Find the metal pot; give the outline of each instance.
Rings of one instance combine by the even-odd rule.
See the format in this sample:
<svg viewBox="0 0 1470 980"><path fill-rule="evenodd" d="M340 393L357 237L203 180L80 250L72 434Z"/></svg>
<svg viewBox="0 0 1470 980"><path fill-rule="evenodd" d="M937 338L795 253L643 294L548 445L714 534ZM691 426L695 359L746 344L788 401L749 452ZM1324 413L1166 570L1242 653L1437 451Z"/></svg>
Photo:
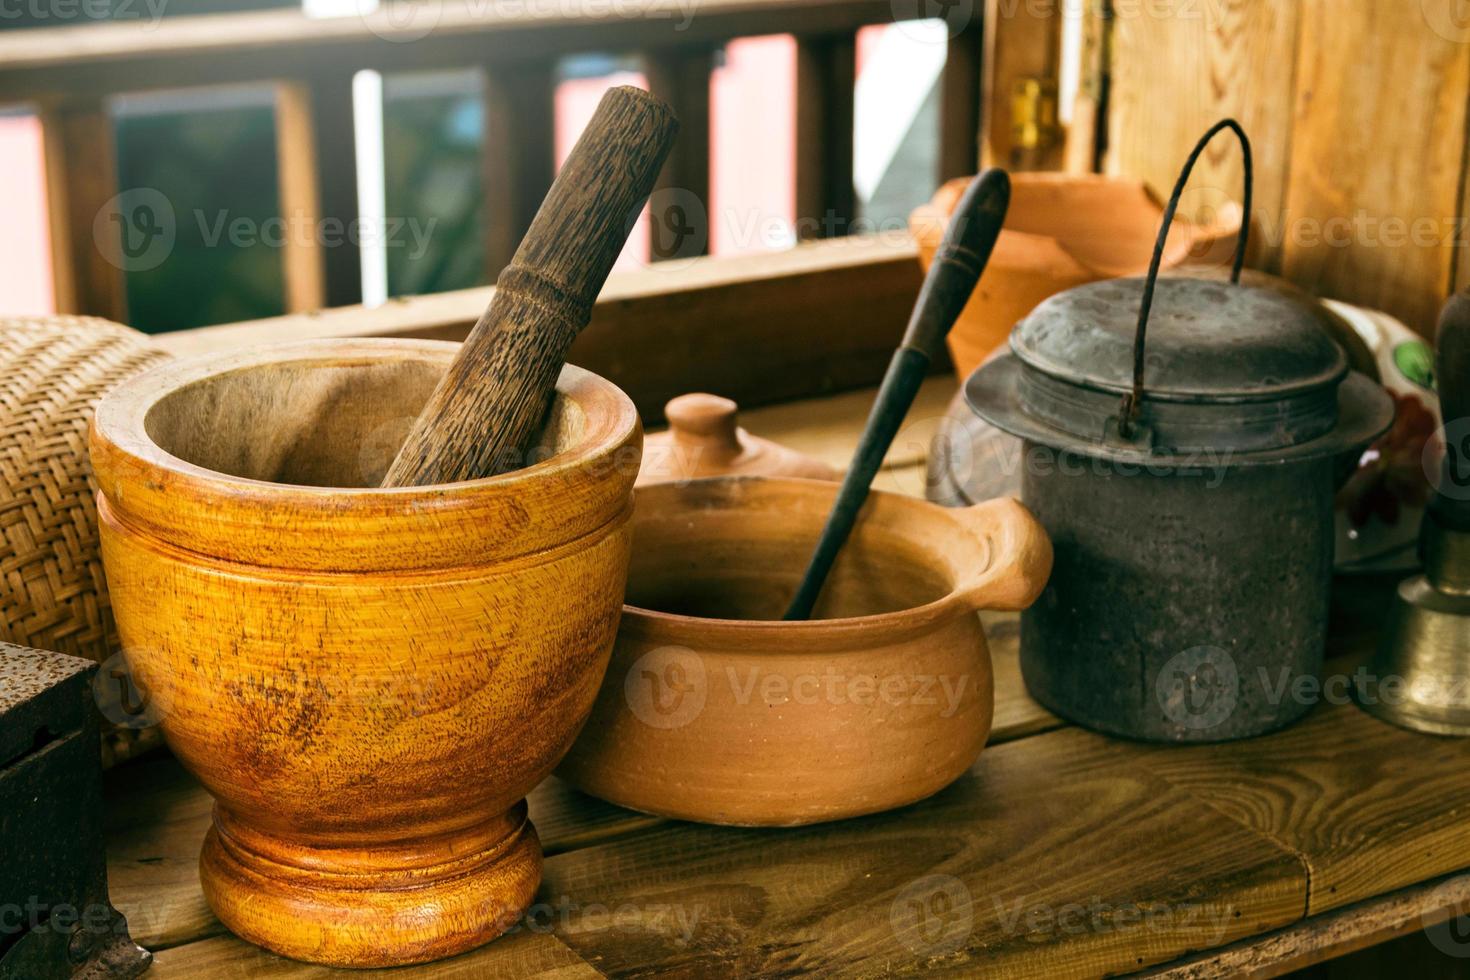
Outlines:
<svg viewBox="0 0 1470 980"><path fill-rule="evenodd" d="M1385 432L1392 419L1392 400L1368 378L1350 371L1345 353L1329 337L1322 307L1290 294L1238 283L1239 255L1234 282L1145 277L1093 283L1046 300L1011 333L1010 352L983 365L965 385L968 404L980 417L1021 438L1022 497L1055 543L1055 570L1040 600L1022 616L1022 672L1031 695L1057 714L1100 731L1152 741L1219 741L1259 734L1297 719L1310 704L1291 695L1298 677L1319 675L1324 651L1334 535L1332 513L1335 460Z"/></svg>

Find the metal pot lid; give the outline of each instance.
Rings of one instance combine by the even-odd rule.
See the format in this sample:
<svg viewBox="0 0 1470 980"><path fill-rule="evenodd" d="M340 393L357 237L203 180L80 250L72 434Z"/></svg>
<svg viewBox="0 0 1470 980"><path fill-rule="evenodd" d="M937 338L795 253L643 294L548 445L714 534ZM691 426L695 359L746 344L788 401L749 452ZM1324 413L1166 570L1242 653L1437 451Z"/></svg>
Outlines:
<svg viewBox="0 0 1470 980"><path fill-rule="evenodd" d="M1231 444L1229 414L1218 405L1190 404L1175 406L1145 398L1135 439L1124 439L1101 423L1096 433L1084 437L1041 419L1025 405L1023 391L1039 374L1016 355L1008 353L988 360L965 383L966 402L979 416L1007 432L1034 443L1113 462L1158 465L1173 468L1206 468L1287 464L1358 452L1390 428L1394 413L1392 398L1376 383L1358 372L1350 372L1342 383L1326 388L1333 402L1334 426L1316 437L1261 449L1243 449ZM1197 438L1198 445L1186 446L1173 433L1187 430L1190 419L1199 424L1195 432L1213 433L1213 439ZM1101 396L1116 416L1119 396L1110 393ZM1183 410L1188 417L1181 422L1168 408Z"/></svg>
<svg viewBox="0 0 1470 980"><path fill-rule="evenodd" d="M1339 382L1348 372L1348 358L1331 338L1331 313L1310 297L1279 289L1192 278L1161 278L1156 283L1146 342L1146 397L1153 400L1219 402L1280 399ZM1121 394L1131 391L1134 368L1134 346L1145 279L1136 277L1096 282L1067 290L1044 301L1014 329L1010 348L1028 366L1069 384Z"/></svg>

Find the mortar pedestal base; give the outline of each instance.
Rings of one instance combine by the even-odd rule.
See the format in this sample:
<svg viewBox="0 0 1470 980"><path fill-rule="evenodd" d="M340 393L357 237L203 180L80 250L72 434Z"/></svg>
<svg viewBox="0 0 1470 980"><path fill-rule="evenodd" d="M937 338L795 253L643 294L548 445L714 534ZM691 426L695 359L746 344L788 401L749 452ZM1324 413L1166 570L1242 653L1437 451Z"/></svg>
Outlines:
<svg viewBox="0 0 1470 980"><path fill-rule="evenodd" d="M256 830L218 806L200 858L201 882L210 908L229 929L245 940L292 959L345 967L383 967L439 960L480 946L514 926L533 899L542 871L542 849L522 801L508 812L467 829L430 838L348 846L309 844Z"/></svg>

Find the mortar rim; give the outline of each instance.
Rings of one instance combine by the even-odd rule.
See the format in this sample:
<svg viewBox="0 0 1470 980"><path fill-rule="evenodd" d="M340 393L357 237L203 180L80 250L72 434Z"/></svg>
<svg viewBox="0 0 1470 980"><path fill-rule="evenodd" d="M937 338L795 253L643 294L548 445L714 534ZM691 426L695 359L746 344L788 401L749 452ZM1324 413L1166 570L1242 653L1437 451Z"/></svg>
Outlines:
<svg viewBox="0 0 1470 980"><path fill-rule="evenodd" d="M587 385L622 402L621 412L594 430L590 424L577 445L534 464L491 477L424 486L391 487L318 486L284 483L239 476L192 463L159 446L146 431L147 414L161 401L190 385L227 373L280 364L289 360L335 360L351 363L386 359L375 355L397 350L441 355L446 367L461 346L453 341L412 338L322 338L207 353L158 364L111 388L99 402L91 425L94 445L98 434L135 458L148 458L130 448L130 443L146 443L155 464L220 485L238 485L245 488L271 488L282 495L300 492L306 496L404 496L483 486L506 486L576 467L597 453L593 441L619 419L625 423L603 441L620 445L632 430L642 426L632 402L620 388L595 373L567 363L557 384L558 397ZM126 422L133 422L146 439L120 441L115 435ZM277 355L320 352L321 358L284 358ZM133 405L118 404L130 396L140 399ZM172 382L168 388L154 387L160 382ZM217 365L228 370L204 370Z"/></svg>
<svg viewBox="0 0 1470 980"><path fill-rule="evenodd" d="M148 413L164 399L190 385L229 373L303 362L321 365L367 365L408 358L447 367L460 346L448 341L405 338L327 338L210 353L157 366L122 383L101 398L90 427L90 446L98 493L133 530L173 543L189 551L255 566L316 571L396 571L498 563L603 529L612 533L636 475L643 428L630 398L610 381L568 364L557 383L558 396L577 401L584 427L574 444L542 461L494 477L421 487L324 487L274 482L230 474L193 463L164 449L147 430ZM351 526L358 537L345 539L332 531Z"/></svg>

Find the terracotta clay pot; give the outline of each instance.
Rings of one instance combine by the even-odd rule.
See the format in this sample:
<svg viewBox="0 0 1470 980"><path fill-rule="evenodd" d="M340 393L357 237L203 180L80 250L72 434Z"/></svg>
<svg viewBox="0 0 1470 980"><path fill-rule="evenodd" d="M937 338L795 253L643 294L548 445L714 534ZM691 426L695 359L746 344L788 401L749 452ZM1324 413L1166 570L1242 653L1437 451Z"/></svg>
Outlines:
<svg viewBox="0 0 1470 980"><path fill-rule="evenodd" d="M588 715L611 649L628 567L631 499L642 433L633 405L614 385L575 367L564 370L537 464L496 478L421 488L376 489L377 481L458 345L433 341L329 340L214 356L164 365L116 388L98 407L92 433L104 560L127 662L152 699L171 749L216 798L201 861L203 891L217 917L240 936L289 957L337 965L372 966L435 960L482 944L515 923L539 883L542 854L522 797L561 759Z"/></svg>
<svg viewBox="0 0 1470 980"><path fill-rule="evenodd" d="M670 429L647 437L637 485L689 480L714 476L754 475L836 480L839 474L828 464L771 441L752 435L737 424L738 405L732 400L708 393L689 393L670 400L665 407Z"/></svg>
<svg viewBox="0 0 1470 980"><path fill-rule="evenodd" d="M799 825L881 811L922 799L949 784L974 762L991 730L994 679L978 609L1020 609L1042 590L1051 565L1051 544L1034 518L1014 499L995 500L966 509L947 509L899 495L874 491L826 586L813 621L777 621L794 591L838 488L819 481L723 478L639 489L628 597L610 668L589 724L558 772L586 792L637 810L689 820L732 825Z"/></svg>
<svg viewBox="0 0 1470 980"><path fill-rule="evenodd" d="M1062 290L1103 278L1140 275L1147 270L1162 216L1162 205L1140 180L1100 175L1026 172L1011 174L1011 201L1005 224L982 278L947 339L958 376L963 379L1007 339L1011 329L1041 301ZM1186 262L1204 265L1228 264L1242 212L1236 204L1222 207L1214 224L1197 226L1178 220L1169 237L1161 268L1166 270ZM941 185L930 202L912 211L909 230L918 245L921 264L926 272L944 233L948 219L971 178L959 178Z"/></svg>

